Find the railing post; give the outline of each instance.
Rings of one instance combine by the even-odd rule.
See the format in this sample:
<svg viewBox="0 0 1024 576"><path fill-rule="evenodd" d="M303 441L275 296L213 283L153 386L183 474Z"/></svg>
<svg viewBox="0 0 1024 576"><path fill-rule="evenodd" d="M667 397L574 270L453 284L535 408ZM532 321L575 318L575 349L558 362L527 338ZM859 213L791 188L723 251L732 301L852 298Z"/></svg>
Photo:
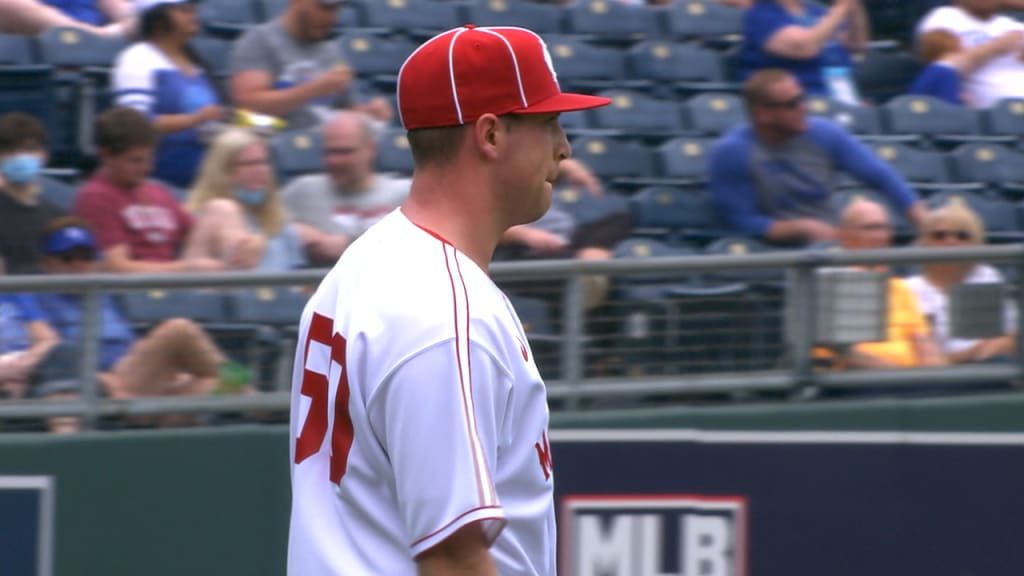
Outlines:
<svg viewBox="0 0 1024 576"><path fill-rule="evenodd" d="M78 378L80 384L82 400L87 404L88 410L83 419L83 429L95 429L99 411L100 396L97 384L96 376L99 365L100 315L100 292L95 288L86 288L83 293L82 304L83 308L82 315L83 320L80 345L81 354Z"/></svg>
<svg viewBox="0 0 1024 576"><path fill-rule="evenodd" d="M566 288L563 295L562 316L562 325L563 339L561 351L561 378L576 389L583 381L583 362L584 348L583 344L584 324L584 286L583 277L578 273L573 273L566 281ZM566 407L575 410L579 403L579 396L577 392L567 398Z"/></svg>
<svg viewBox="0 0 1024 576"><path fill-rule="evenodd" d="M798 395L809 393L813 382L812 348L816 326L816 302L814 284L815 265L811 259L796 265L792 278L790 308L792 324L791 337L791 356L793 364L794 393Z"/></svg>
<svg viewBox="0 0 1024 576"><path fill-rule="evenodd" d="M1015 357L1017 369L1016 386L1024 386L1024 285L1021 284L1024 282L1024 252L1020 252L1012 264L1015 268L1017 278L1016 294L1017 320L1015 344Z"/></svg>

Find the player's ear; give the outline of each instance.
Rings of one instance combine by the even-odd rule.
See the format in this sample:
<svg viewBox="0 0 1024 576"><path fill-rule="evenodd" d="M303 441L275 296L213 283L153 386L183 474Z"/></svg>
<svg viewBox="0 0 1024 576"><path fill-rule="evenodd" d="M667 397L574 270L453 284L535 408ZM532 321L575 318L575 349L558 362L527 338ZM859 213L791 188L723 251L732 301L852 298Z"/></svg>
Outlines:
<svg viewBox="0 0 1024 576"><path fill-rule="evenodd" d="M473 139L476 149L486 158L490 160L497 158L499 150L503 143L505 137L506 127L497 116L490 114L484 114L473 123Z"/></svg>

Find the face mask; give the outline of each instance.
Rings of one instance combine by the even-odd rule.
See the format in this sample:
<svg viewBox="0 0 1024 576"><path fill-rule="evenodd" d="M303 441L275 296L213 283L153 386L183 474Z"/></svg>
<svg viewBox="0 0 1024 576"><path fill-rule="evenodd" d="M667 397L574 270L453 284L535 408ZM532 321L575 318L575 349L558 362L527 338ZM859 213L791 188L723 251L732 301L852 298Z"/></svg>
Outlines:
<svg viewBox="0 0 1024 576"><path fill-rule="evenodd" d="M29 183L36 179L42 167L42 162L39 156L34 154L26 154L22 153L5 159L0 165L0 172L7 181L13 184L20 185Z"/></svg>
<svg viewBox="0 0 1024 576"><path fill-rule="evenodd" d="M235 192L236 199L242 203L249 206L261 206L265 201L267 193L265 190L254 189L238 188Z"/></svg>

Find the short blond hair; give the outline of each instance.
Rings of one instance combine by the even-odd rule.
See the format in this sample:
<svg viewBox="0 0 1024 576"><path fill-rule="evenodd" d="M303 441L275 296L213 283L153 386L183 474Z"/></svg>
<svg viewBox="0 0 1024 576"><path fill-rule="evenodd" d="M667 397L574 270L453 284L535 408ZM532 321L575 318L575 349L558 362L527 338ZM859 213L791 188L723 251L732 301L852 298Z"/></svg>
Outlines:
<svg viewBox="0 0 1024 576"><path fill-rule="evenodd" d="M930 233L943 225L951 226L964 231L968 234L970 243L983 245L986 241L986 230L981 220L973 210L962 200L954 198L937 208L929 211L926 215L919 232L918 243L925 243Z"/></svg>

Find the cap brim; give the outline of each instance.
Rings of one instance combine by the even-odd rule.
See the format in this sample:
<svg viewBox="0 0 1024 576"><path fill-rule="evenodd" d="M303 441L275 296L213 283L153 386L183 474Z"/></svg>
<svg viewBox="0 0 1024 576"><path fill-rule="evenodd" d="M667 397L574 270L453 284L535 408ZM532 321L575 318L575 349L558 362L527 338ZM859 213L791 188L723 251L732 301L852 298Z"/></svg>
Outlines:
<svg viewBox="0 0 1024 576"><path fill-rule="evenodd" d="M561 93L535 104L528 108L511 111L512 114L535 114L568 112L591 109L607 105L613 102L610 98L571 93Z"/></svg>

